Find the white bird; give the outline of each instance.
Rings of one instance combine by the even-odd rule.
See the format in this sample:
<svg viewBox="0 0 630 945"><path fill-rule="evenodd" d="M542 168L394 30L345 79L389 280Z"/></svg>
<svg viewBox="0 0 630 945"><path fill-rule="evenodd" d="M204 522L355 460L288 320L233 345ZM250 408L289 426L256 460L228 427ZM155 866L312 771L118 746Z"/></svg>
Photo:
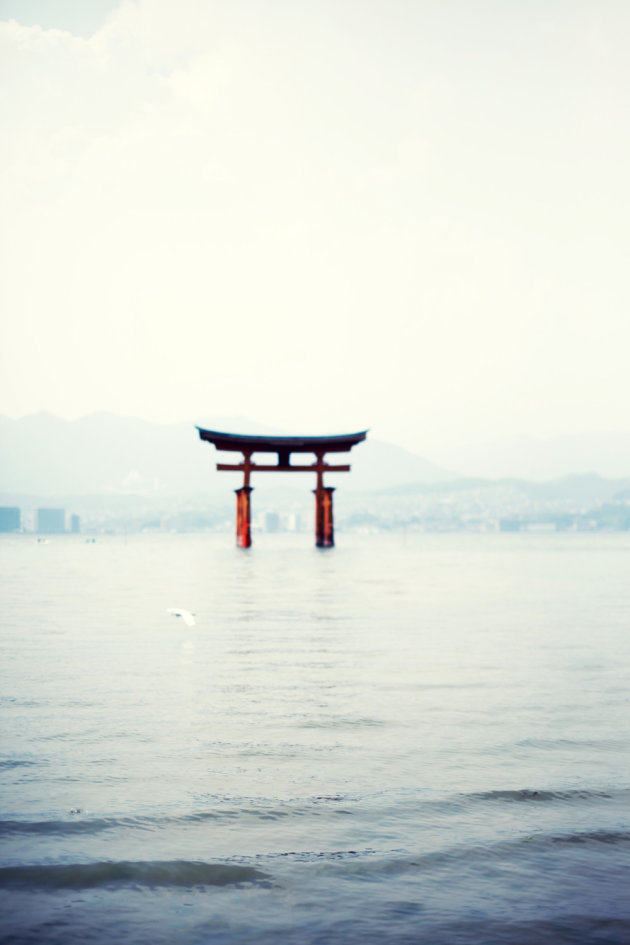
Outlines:
<svg viewBox="0 0 630 945"><path fill-rule="evenodd" d="M184 622L187 626L192 626L196 625L196 620L195 622L194 616L191 612L185 609L177 608L168 608L167 612L177 617L181 617Z"/></svg>

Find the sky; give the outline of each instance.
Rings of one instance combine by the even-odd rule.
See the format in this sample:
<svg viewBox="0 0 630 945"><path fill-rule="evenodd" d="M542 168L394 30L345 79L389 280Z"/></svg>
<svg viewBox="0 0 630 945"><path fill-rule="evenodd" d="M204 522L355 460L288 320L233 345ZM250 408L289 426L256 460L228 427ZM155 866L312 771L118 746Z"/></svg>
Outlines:
<svg viewBox="0 0 630 945"><path fill-rule="evenodd" d="M70 420L98 409L163 422L238 415L292 433L344 432L370 427L373 435L421 452L508 435L548 436L630 428L629 207L630 4L625 0L173 0L0 0L0 173L2 352L0 412L13 418L44 409Z"/></svg>

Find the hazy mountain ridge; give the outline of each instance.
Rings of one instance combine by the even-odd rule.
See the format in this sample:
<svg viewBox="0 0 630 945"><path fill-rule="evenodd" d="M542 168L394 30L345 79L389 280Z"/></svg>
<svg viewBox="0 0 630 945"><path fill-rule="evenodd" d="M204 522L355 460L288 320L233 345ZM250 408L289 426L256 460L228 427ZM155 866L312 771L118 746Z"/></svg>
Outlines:
<svg viewBox="0 0 630 945"><path fill-rule="evenodd" d="M629 498L630 484L630 476L610 479L593 473L589 474L563 476L544 482L538 482L513 477L498 479L488 479L480 477L462 477L445 482L408 484L395 489L383 490L389 493L395 493L400 496L419 494L433 494L475 492L489 492L507 491L520 492L534 500L552 502L558 500L572 499L576 502L591 503L606 501L620 501Z"/></svg>
<svg viewBox="0 0 630 945"><path fill-rule="evenodd" d="M436 461L450 468L456 468L468 476L499 479L508 478L517 478L540 481L548 481L571 475L596 474L608 478L622 478L630 475L630 432L599 432L561 436L549 438L517 436L505 437L492 441L439 451L434 457Z"/></svg>
<svg viewBox="0 0 630 945"><path fill-rule="evenodd" d="M7 494L60 495L116 494L160 495L225 493L240 483L240 474L216 473L216 460L229 461L230 454L220 454L210 445L200 441L194 423L162 424L100 412L72 421L64 420L47 413L39 413L16 420L0 417L0 491ZM330 474L330 483L353 491L393 488L406 482L443 481L454 477L423 458L398 447L369 438L346 457L352 468L352 474ZM196 424L212 429L265 434L282 432L238 417L215 417ZM270 474L258 477L256 487L297 486L299 478Z"/></svg>
<svg viewBox="0 0 630 945"><path fill-rule="evenodd" d="M0 416L0 491L5 495L63 496L177 496L212 501L240 485L240 473L217 473L216 461L238 460L238 454L220 454L210 445L200 441L194 423L160 424L99 411L71 422L43 412L15 420ZM484 477L456 475L407 450L372 438L368 433L368 440L339 458L352 466L351 474L328 474L329 484L339 487L339 494L391 493L402 501L415 495L475 492L488 495L508 491L529 497L533 501L568 500L585 505L618 500L630 489L630 446L626 466L623 461L626 434L606 435L609 459L613 454L612 442L616 443L617 468L627 468L622 476L606 477L597 472L554 476L545 481L532 481L523 476ZM257 476L255 484L258 494L282 491L288 495L307 495L313 483L305 484L303 475L266 474ZM214 429L256 434L287 433L240 417L206 417L196 425ZM583 442L593 444L592 436ZM540 440L543 449L549 442Z"/></svg>

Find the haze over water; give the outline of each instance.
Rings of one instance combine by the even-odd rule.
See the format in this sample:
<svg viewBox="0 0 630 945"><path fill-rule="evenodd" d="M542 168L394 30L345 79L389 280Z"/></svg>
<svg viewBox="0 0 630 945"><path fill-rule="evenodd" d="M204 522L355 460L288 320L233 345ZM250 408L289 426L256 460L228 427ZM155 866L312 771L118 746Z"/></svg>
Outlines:
<svg viewBox="0 0 630 945"><path fill-rule="evenodd" d="M3 942L264 943L382 942L473 943L626 943L630 938L627 860L630 845L627 706L630 537L626 534L499 535L338 536L338 547L323 553L311 547L311 535L257 536L254 549L239 552L228 535L115 536L88 544L76 535L41 544L26 536L3 537L2 719L3 723L0 909ZM170 607L190 608L198 621L191 629L165 611Z"/></svg>

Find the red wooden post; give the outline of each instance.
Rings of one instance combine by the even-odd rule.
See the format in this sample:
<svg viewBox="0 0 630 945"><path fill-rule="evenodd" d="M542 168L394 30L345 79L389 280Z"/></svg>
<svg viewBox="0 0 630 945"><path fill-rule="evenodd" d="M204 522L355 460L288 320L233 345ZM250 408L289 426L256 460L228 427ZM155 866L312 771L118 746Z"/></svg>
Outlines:
<svg viewBox="0 0 630 945"><path fill-rule="evenodd" d="M320 487L314 490L315 498L315 530L316 546L321 548L334 547L333 505L333 497L334 487Z"/></svg>
<svg viewBox="0 0 630 945"><path fill-rule="evenodd" d="M250 496L253 488L249 486L244 486L234 491L237 497L236 516L236 539L238 547L248 548L252 545L251 536L251 507Z"/></svg>

